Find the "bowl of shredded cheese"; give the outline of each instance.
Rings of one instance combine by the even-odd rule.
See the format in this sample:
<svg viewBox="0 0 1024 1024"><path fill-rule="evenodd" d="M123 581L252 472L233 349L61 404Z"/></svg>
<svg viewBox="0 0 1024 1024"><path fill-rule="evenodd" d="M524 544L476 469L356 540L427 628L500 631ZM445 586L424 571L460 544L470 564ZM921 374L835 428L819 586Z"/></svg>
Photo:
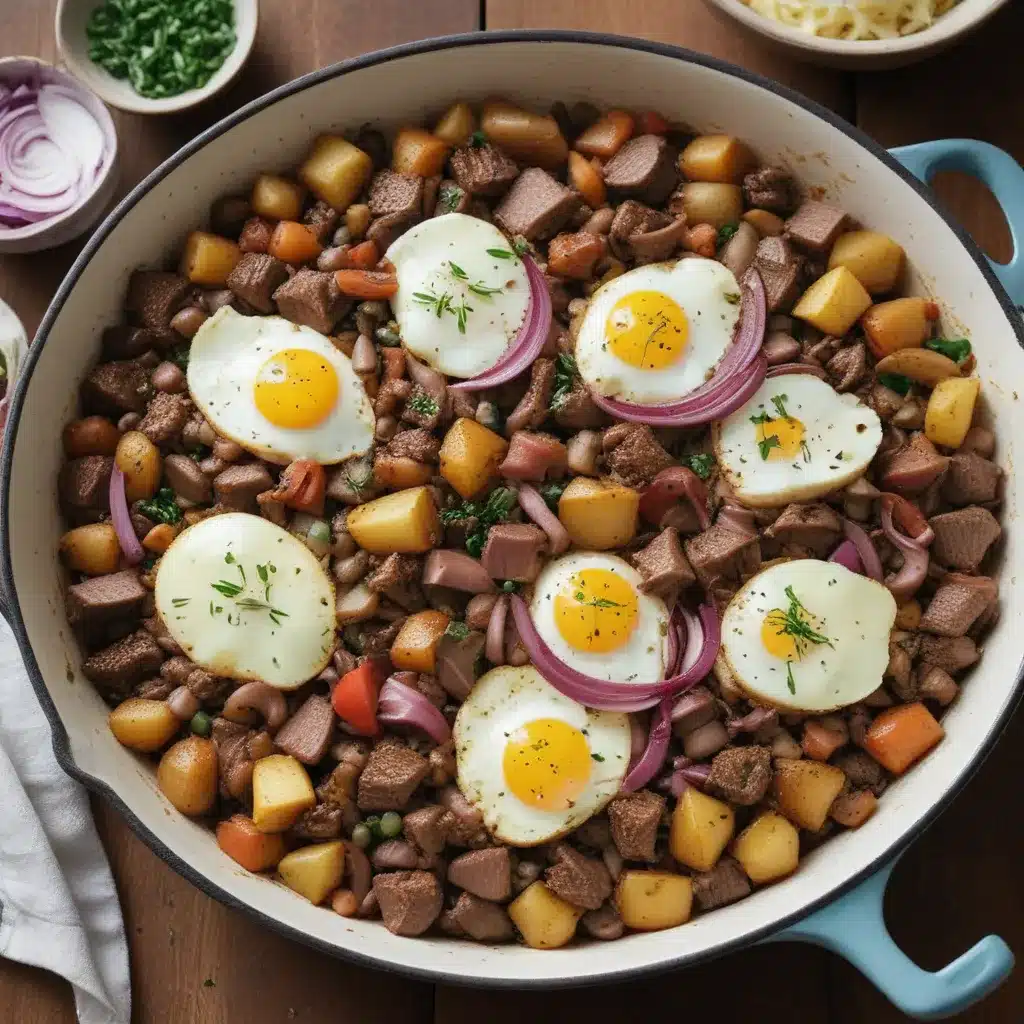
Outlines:
<svg viewBox="0 0 1024 1024"><path fill-rule="evenodd" d="M954 44L1002 7L1009 0L707 0L713 5L754 31L799 53L805 59L830 66L861 69L885 69L913 63Z"/></svg>

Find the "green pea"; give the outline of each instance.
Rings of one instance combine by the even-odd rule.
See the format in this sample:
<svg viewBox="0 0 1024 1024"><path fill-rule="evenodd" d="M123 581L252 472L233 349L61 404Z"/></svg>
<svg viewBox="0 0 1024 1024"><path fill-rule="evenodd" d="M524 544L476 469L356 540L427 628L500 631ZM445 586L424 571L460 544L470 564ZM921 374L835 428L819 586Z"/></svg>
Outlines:
<svg viewBox="0 0 1024 1024"><path fill-rule="evenodd" d="M377 328L375 332L376 340L382 345L386 347L398 347L401 343L400 335L390 326L386 325Z"/></svg>
<svg viewBox="0 0 1024 1024"><path fill-rule="evenodd" d="M353 829L351 838L353 843L360 849L365 849L372 843L372 835L370 830L367 825L363 823L358 823Z"/></svg>
<svg viewBox="0 0 1024 1024"><path fill-rule="evenodd" d="M201 710L196 712L190 722L190 729L195 734L204 737L208 737L212 730L212 719L210 715L204 711Z"/></svg>
<svg viewBox="0 0 1024 1024"><path fill-rule="evenodd" d="M401 834L402 830L402 819L400 815L392 810L384 813L380 820L380 831L383 837L389 839L394 838Z"/></svg>

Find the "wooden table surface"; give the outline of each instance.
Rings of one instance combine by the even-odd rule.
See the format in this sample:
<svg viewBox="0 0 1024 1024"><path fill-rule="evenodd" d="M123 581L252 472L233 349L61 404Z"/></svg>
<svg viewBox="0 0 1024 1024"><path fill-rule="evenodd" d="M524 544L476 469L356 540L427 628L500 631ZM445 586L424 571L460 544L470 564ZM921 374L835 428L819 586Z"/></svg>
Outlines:
<svg viewBox="0 0 1024 1024"><path fill-rule="evenodd" d="M728 1007L721 1019L762 1024L887 1024L906 1019L840 958L814 948L789 944L745 951L696 969L629 984L555 993L493 993L419 983L345 964L278 937L200 893L164 865L109 808L96 801L96 816L120 892L131 950L134 1009L137 1024L250 1024L334 1020L380 1024L556 1022L572 1017L597 1024L634 1018L639 1010L661 1018L694 1009ZM125 190L204 126L256 95L309 70L380 47L434 35L485 29L552 28L601 30L658 39L715 54L790 84L834 109L888 145L952 136L974 136L1000 145L1024 162L1018 41L1024 34L1024 4L1010 5L958 50L904 71L860 75L810 68L770 50L694 0L427 0L262 0L259 36L248 68L228 92L197 112L165 119L118 115ZM891 931L907 953L927 969L943 965L990 931L1002 935L1020 955L1024 950L1024 874L1018 869L1024 835L1019 819L1024 717L1018 716L998 748L955 804L900 862L890 887L886 908ZM0 960L0 1019L21 1024L70 1024L75 1018L69 987L46 973ZM77 248L71 244L52 253L0 258L0 293L33 332ZM948 175L936 187L989 253L1004 260L1011 252L1005 223L991 195L974 182ZM0 36L3 52L54 58L53 0L0 1ZM1016 1024L1024 998L1024 970L1019 970L1000 991L960 1018L971 1024Z"/></svg>

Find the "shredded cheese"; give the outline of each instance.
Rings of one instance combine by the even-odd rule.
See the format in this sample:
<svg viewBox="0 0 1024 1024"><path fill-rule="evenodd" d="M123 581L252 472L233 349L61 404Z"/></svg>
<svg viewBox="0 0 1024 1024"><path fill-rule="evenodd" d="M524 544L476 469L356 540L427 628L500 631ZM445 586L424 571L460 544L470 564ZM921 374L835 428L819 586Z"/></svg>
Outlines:
<svg viewBox="0 0 1024 1024"><path fill-rule="evenodd" d="M871 40L895 38L917 32L930 26L936 18L950 10L959 0L851 0L827 2L808 0L744 0L751 9L767 17L810 34L829 38L851 40Z"/></svg>

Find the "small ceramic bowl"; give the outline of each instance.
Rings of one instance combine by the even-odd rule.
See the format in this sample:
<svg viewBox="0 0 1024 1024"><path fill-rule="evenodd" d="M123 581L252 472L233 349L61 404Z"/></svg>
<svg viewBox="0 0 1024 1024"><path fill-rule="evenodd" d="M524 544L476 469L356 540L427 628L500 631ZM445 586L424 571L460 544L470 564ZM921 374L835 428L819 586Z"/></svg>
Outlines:
<svg viewBox="0 0 1024 1024"><path fill-rule="evenodd" d="M0 57L0 82L11 85L37 78L44 82L64 85L70 89L96 120L105 138L105 157L91 192L83 195L75 205L54 217L18 228L0 228L0 253L27 253L56 247L84 233L98 221L113 197L118 178L117 135L110 113L99 99L74 77L43 61L28 57Z"/></svg>
<svg viewBox="0 0 1024 1024"><path fill-rule="evenodd" d="M908 65L933 55L953 45L979 26L1009 0L960 0L951 10L937 18L931 26L919 32L897 38L878 40L847 40L818 37L778 22L751 9L741 0L706 0L711 4L755 32L791 51L800 58L816 64L852 70L884 70Z"/></svg>
<svg viewBox="0 0 1024 1024"><path fill-rule="evenodd" d="M146 114L164 114L180 112L200 104L227 86L243 67L252 49L258 24L258 0L234 0L236 43L233 50L205 86L166 98L152 99L139 95L127 80L117 79L90 59L86 25L91 14L102 0L59 0L55 20L55 34L61 56L68 69L107 103L122 110Z"/></svg>

